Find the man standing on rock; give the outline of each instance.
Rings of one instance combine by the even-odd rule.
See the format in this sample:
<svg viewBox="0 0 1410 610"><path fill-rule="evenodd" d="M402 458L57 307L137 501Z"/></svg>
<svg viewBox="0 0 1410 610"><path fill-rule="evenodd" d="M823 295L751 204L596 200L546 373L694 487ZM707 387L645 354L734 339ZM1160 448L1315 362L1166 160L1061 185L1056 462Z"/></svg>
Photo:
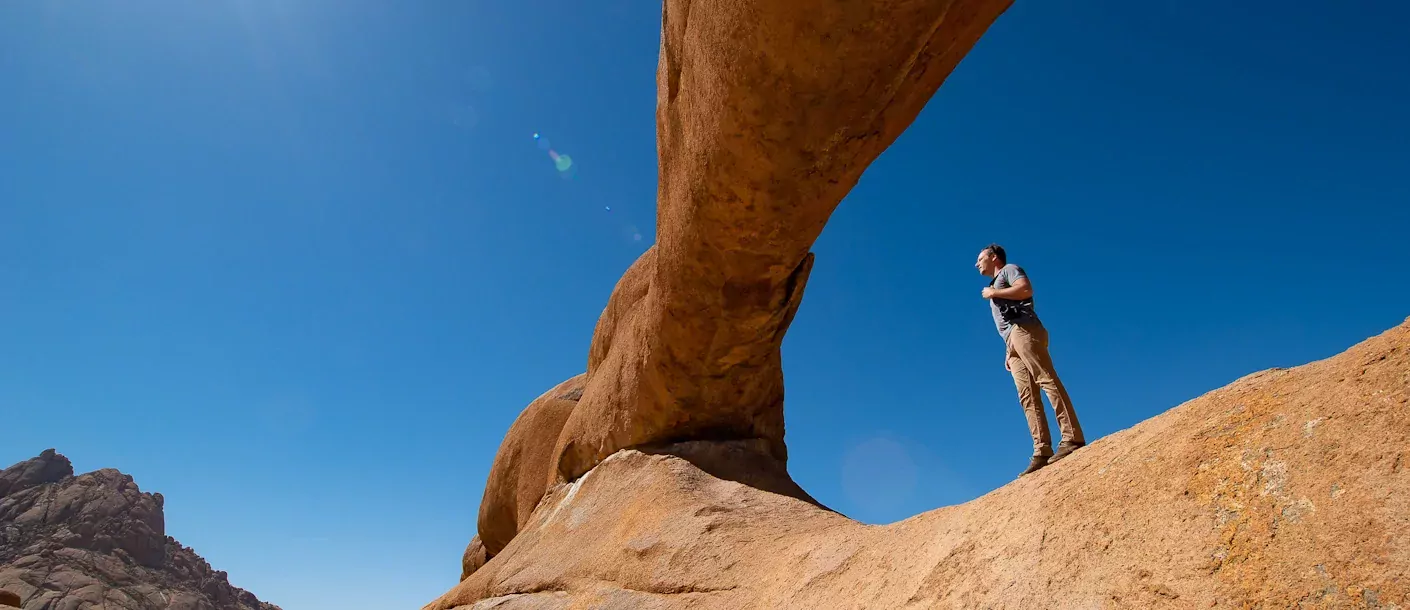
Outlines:
<svg viewBox="0 0 1410 610"><path fill-rule="evenodd" d="M998 330L1006 345L1005 367L1012 374L1034 443L1034 454L1028 467L1020 476L1028 474L1063 458L1086 444L1069 396L1056 372L1048 351L1048 333L1036 315L1031 284L1023 269L1007 262L1005 250L997 244L992 244L980 251L975 265L981 274L992 278L989 286L982 290L983 298L990 300L992 315ZM1039 393L1040 387L1048 396L1056 415L1061 433L1061 440L1057 452L1053 451L1042 399Z"/></svg>

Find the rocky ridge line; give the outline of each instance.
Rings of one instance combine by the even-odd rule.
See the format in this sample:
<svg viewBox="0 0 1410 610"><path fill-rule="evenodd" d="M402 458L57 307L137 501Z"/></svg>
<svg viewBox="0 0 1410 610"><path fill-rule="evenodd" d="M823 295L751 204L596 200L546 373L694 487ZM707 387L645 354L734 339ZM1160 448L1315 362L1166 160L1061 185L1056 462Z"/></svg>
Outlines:
<svg viewBox="0 0 1410 610"><path fill-rule="evenodd" d="M49 448L38 456L0 471L0 589L10 593L25 610L74 610L86 608L138 610L280 610L277 606L259 600L252 593L229 584L226 572L215 570L191 549L165 534L162 495L142 492L130 476L109 468L75 476L70 460Z"/></svg>

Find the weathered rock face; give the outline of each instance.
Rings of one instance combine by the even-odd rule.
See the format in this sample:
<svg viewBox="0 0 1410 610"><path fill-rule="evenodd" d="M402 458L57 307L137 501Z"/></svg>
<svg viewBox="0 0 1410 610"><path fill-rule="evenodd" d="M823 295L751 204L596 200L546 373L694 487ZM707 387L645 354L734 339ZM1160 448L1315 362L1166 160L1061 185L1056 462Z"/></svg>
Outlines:
<svg viewBox="0 0 1410 610"><path fill-rule="evenodd" d="M105 607L132 609L231 610L279 610L248 592L230 585L224 572L215 571L191 550L164 534L163 496L141 492L131 477L110 468L75 476L70 461L50 448L37 457L0 471L0 588L18 595L18 605L28 610L62 610Z"/></svg>
<svg viewBox="0 0 1410 610"><path fill-rule="evenodd" d="M587 389L559 438L554 482L573 480L619 449L657 443L709 439L765 439L776 459L784 460L783 386L779 346L799 304L812 262L809 250L834 209L865 169L910 123L965 54L1011 0L888 0L877 2L744 2L737 0L665 0L658 72L657 132L659 164L657 243L619 284L593 340Z"/></svg>
<svg viewBox="0 0 1410 610"><path fill-rule="evenodd" d="M559 384L530 403L511 426L496 455L481 502L478 521L479 539L488 555L493 556L510 541L544 494L552 465L551 454L564 425L582 395L586 375L579 375Z"/></svg>
<svg viewBox="0 0 1410 610"><path fill-rule="evenodd" d="M16 607L17 608L21 607L22 601L18 594L8 591L0 590L0 606Z"/></svg>
<svg viewBox="0 0 1410 610"><path fill-rule="evenodd" d="M866 526L796 497L764 442L698 441L648 451L619 451L575 482L553 487L510 544L429 608L833 608L1410 608L1410 326L1410 320L1333 358L1290 369L1257 373L1092 444L1065 460L965 504L944 508L885 526Z"/></svg>
<svg viewBox="0 0 1410 610"><path fill-rule="evenodd" d="M488 560L488 555L485 548L478 535L476 535L467 546L462 558L462 571L460 579L463 581L485 564Z"/></svg>

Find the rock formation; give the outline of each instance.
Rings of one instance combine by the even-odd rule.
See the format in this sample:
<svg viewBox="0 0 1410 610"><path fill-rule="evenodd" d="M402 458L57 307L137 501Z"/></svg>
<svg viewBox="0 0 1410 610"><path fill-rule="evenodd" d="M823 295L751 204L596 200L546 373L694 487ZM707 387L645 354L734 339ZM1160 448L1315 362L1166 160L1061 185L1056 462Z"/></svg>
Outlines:
<svg viewBox="0 0 1410 610"><path fill-rule="evenodd" d="M87 608L119 608L133 610L278 610L277 606L259 601L253 594L229 584L225 572L216 571L196 553L165 534L162 495L141 492L131 477L110 468L75 476L69 459L51 449L0 472L0 588L17 596L15 605L30 610L79 610Z"/></svg>
<svg viewBox="0 0 1410 610"><path fill-rule="evenodd" d="M877 2L815 1L665 0L657 78L658 242L622 277L600 320L589 349L586 389L558 439L550 485L573 480L619 449L659 443L706 439L764 439L776 460L786 460L780 343L801 301L813 259L809 250L832 212L873 160L898 137L1010 0L888 0Z"/></svg>
<svg viewBox="0 0 1410 610"><path fill-rule="evenodd" d="M799 306L814 259L809 250L831 213L872 161L898 137L1010 0L889 0L881 2L742 2L738 0L665 0L658 71L657 135L660 171L657 242L621 278L610 297L589 345L586 373L572 381L580 388L572 401L540 399L526 409L497 456L481 506L478 537L488 560L517 535L523 520L550 487L573 481L618 450L698 440L763 442L774 461L785 464L781 341ZM479 546L468 546L464 565L474 565Z"/></svg>
<svg viewBox="0 0 1410 610"><path fill-rule="evenodd" d="M560 384L530 403L512 425L502 442L492 466L485 495L498 501L481 503L478 522L479 540L490 556L499 552L509 541L537 504L544 492L551 467L550 454L566 421L582 395L585 375L579 375Z"/></svg>
<svg viewBox="0 0 1410 610"><path fill-rule="evenodd" d="M653 450L621 450L572 483L553 487L510 544L428 609L511 608L1410 608L1410 326L1410 320L1333 358L1290 369L1259 372L1094 443L1063 461L962 505L941 508L885 527L860 524L743 476L764 473L774 461L765 442L697 440Z"/></svg>
<svg viewBox="0 0 1410 610"><path fill-rule="evenodd" d="M1006 10L1010 0L773 1L665 0L657 77L658 241L626 271L609 298L589 344L586 371L537 398L515 421L495 458L481 503L478 536L465 548L460 585L427 607L434 610L477 608L1170 607L1405 604L1410 547L1410 482L1400 461L1410 442L1406 403L1407 327L1402 326L1330 361L1254 376L1085 448L1063 462L976 500L883 527L863 526L818 504L787 476L780 347L815 263L809 250L834 209L869 165L909 124L983 32Z"/></svg>

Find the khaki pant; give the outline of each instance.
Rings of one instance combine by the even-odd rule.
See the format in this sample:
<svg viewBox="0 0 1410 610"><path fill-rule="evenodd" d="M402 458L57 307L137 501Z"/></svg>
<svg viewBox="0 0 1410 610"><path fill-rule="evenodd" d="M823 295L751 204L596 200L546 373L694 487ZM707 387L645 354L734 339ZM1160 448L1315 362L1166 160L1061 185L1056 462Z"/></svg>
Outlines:
<svg viewBox="0 0 1410 610"><path fill-rule="evenodd" d="M1069 396L1055 370L1048 350L1049 340L1047 331L1039 322L1013 326L1007 340L1007 362L1016 385L1020 401L1025 413L1033 440L1035 456L1051 456L1053 452L1050 434L1039 388L1045 391L1056 414L1063 442L1086 443Z"/></svg>

